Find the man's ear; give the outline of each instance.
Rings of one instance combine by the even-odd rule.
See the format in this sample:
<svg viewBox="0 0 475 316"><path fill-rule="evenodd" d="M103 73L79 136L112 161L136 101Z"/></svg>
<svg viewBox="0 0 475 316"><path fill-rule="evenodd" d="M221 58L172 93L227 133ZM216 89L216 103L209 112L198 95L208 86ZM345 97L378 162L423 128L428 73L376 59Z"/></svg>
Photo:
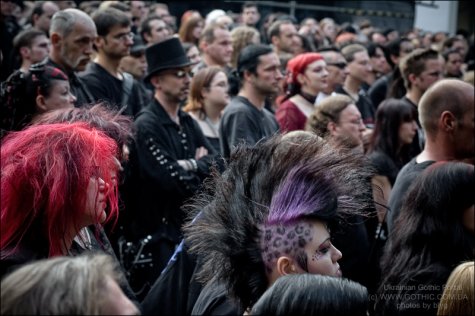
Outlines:
<svg viewBox="0 0 475 316"><path fill-rule="evenodd" d="M22 58L25 59L29 58L30 56L30 52L31 52L30 48L29 48L25 46L21 47L19 51Z"/></svg>
<svg viewBox="0 0 475 316"><path fill-rule="evenodd" d="M58 33L54 32L50 35L51 46L52 45L57 45L61 42L62 38Z"/></svg>
<svg viewBox="0 0 475 316"><path fill-rule="evenodd" d="M449 111L443 111L440 117L440 122L444 131L451 132L455 129L457 122L457 121L454 115Z"/></svg>
<svg viewBox="0 0 475 316"><path fill-rule="evenodd" d="M298 269L292 259L286 256L282 256L280 257L279 257L276 263L276 270L280 276L297 273Z"/></svg>
<svg viewBox="0 0 475 316"><path fill-rule="evenodd" d="M103 47L105 39L105 38L101 36L97 36L94 40L94 45L96 50L97 50L101 47Z"/></svg>

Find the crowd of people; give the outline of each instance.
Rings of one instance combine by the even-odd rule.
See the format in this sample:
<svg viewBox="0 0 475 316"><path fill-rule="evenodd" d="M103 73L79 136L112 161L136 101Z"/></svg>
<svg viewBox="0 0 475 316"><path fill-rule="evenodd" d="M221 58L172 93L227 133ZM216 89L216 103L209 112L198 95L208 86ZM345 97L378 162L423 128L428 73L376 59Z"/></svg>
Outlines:
<svg viewBox="0 0 475 316"><path fill-rule="evenodd" d="M1 188L0 255L2 314L243 315L458 315L462 313L474 314L475 202L473 192L475 188L474 34L379 29L368 20L357 23L308 17L301 21L281 11L261 17L258 2L244 2L240 13L212 10L204 16L194 9L173 17L166 4L149 1L68 1L1 1L2 36L0 86Z"/></svg>

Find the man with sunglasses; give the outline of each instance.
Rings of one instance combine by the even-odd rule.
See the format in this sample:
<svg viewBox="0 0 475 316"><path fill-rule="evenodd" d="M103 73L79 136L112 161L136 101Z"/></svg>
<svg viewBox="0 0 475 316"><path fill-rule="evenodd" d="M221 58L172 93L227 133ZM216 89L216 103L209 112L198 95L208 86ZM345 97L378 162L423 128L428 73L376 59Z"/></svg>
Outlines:
<svg viewBox="0 0 475 316"><path fill-rule="evenodd" d="M327 48L323 48L318 51L322 56L326 62L327 66L328 75L326 80L327 82L327 87L321 92L319 92L315 101L317 105L324 99L328 97L334 93L336 89L341 87L344 83L348 72L347 67L347 63L345 59L337 47L327 47Z"/></svg>
<svg viewBox="0 0 475 316"><path fill-rule="evenodd" d="M143 80L145 76L147 69L147 63L145 55L145 50L147 46L144 43L140 35L134 35L134 41L133 45L130 49L130 54L122 58L120 62L120 70L127 73L131 74L138 83L139 87L141 93L144 98L144 105L149 103L152 99L153 95L152 90L146 86Z"/></svg>
<svg viewBox="0 0 475 316"><path fill-rule="evenodd" d="M154 87L153 99L137 116L135 122L136 134L135 141L131 148L128 175L126 186L131 189L127 193L126 208L128 227L125 227L125 233L128 239L139 244L145 240L146 244L141 252L148 257L146 264L138 263L131 266L131 286L137 290L142 290L142 295L146 293L167 263L181 239L181 227L184 223L185 213L181 208L186 200L192 197L206 177L210 176L210 169L215 157L215 151L206 139L197 123L185 112L181 110L181 106L188 97L191 79L191 68L193 64L188 58L178 38L173 37L148 47L145 52L148 66L148 71L144 81Z"/></svg>
<svg viewBox="0 0 475 316"><path fill-rule="evenodd" d="M99 9L92 16L98 35L94 41L94 47L97 52L94 62L90 63L85 72L81 76L92 95L95 101L105 101L118 110L122 109L124 114L134 116L140 111L143 106L144 100L139 88L138 84L131 75L120 71L120 63L122 58L129 55L131 47L133 43L133 33L131 33L131 22L127 15L123 12L117 9L111 7L104 9Z"/></svg>

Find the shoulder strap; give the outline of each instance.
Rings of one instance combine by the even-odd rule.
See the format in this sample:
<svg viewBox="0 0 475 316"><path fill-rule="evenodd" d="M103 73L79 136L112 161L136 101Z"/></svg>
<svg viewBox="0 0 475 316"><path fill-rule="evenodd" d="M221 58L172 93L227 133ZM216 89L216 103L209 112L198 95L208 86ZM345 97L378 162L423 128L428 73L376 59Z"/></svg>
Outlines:
<svg viewBox="0 0 475 316"><path fill-rule="evenodd" d="M122 107L126 107L130 96L131 94L133 83L133 77L129 73L123 72L122 75L123 75L122 92L122 98L121 105Z"/></svg>

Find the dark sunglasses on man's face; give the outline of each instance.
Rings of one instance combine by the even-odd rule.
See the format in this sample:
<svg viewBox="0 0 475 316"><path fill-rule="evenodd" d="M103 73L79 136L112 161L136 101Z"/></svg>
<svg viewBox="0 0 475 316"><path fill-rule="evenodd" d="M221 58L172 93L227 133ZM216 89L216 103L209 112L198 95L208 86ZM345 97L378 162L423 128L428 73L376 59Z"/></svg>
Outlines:
<svg viewBox="0 0 475 316"><path fill-rule="evenodd" d="M130 56L134 57L135 58L140 58L144 56L145 54L145 52L143 51L137 51L133 52L130 52Z"/></svg>
<svg viewBox="0 0 475 316"><path fill-rule="evenodd" d="M347 65L347 63L341 62L337 63L327 63L327 66L334 66L340 69L344 69Z"/></svg>
<svg viewBox="0 0 475 316"><path fill-rule="evenodd" d="M193 77L193 72L190 70L187 71L183 70L177 70L173 71L165 71L161 74L171 74L180 79L182 79L186 77L184 76Z"/></svg>

